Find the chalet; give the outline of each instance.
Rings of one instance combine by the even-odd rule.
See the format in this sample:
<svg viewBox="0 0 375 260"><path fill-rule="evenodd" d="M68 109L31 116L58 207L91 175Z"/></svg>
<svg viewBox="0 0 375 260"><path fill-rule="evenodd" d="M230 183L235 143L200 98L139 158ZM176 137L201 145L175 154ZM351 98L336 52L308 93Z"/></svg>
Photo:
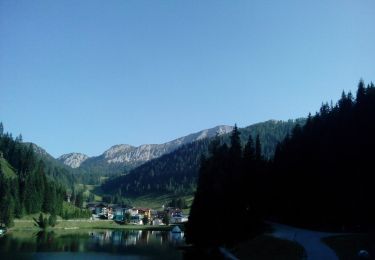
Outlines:
<svg viewBox="0 0 375 260"><path fill-rule="evenodd" d="M137 215L131 216L130 220L130 224L141 225L143 225L142 216L138 214Z"/></svg>
<svg viewBox="0 0 375 260"><path fill-rule="evenodd" d="M107 217L108 211L108 207L107 203L100 203L95 206L95 214L101 217Z"/></svg>
<svg viewBox="0 0 375 260"><path fill-rule="evenodd" d="M94 218L107 218L108 216L108 204L103 202L99 203L97 203L91 202L86 204L86 208L92 212Z"/></svg>
<svg viewBox="0 0 375 260"><path fill-rule="evenodd" d="M178 215L182 214L182 210L178 208L170 207L168 207L168 208L164 210L167 213L172 217L176 215Z"/></svg>
<svg viewBox="0 0 375 260"><path fill-rule="evenodd" d="M116 221L124 221L124 208L121 206L117 206L113 208L113 216L114 214L113 219Z"/></svg>
<svg viewBox="0 0 375 260"><path fill-rule="evenodd" d="M171 221L172 224L183 223L188 221L188 217L181 215L174 215L176 216L172 216L170 221Z"/></svg>
<svg viewBox="0 0 375 260"><path fill-rule="evenodd" d="M165 216L165 215L169 214L165 211L157 211L157 218L163 219Z"/></svg>
<svg viewBox="0 0 375 260"><path fill-rule="evenodd" d="M94 213L95 211L95 210L97 203L94 202L90 202L86 204L86 208L89 210L90 210L91 213Z"/></svg>
<svg viewBox="0 0 375 260"><path fill-rule="evenodd" d="M138 209L136 208L130 208L126 211L132 216L134 216L138 214Z"/></svg>
<svg viewBox="0 0 375 260"><path fill-rule="evenodd" d="M125 214L128 213L129 213L129 209L132 209L129 206L125 205L114 205L112 209L113 218L115 221L119 221L121 222L125 220Z"/></svg>
<svg viewBox="0 0 375 260"><path fill-rule="evenodd" d="M164 225L164 222L163 224L162 219L158 218L154 218L151 222L152 225Z"/></svg>
<svg viewBox="0 0 375 260"><path fill-rule="evenodd" d="M156 210L152 210L150 211L151 217L150 219L153 219L158 218L158 211Z"/></svg>
<svg viewBox="0 0 375 260"><path fill-rule="evenodd" d="M138 214L141 215L142 215L148 218L149 220L151 217L151 209L147 208L138 208Z"/></svg>
<svg viewBox="0 0 375 260"><path fill-rule="evenodd" d="M114 219L117 212L118 215L123 215L122 210L123 212L123 206L119 204L109 204L108 207L108 211L107 218L110 219Z"/></svg>

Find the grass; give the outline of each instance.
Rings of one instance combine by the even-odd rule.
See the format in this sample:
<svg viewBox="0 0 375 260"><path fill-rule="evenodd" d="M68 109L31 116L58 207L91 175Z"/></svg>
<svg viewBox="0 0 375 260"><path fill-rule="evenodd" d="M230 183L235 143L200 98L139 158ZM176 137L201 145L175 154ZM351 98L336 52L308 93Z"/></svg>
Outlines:
<svg viewBox="0 0 375 260"><path fill-rule="evenodd" d="M39 218L40 213L41 212L37 213L25 215L21 218L14 220L17 221L32 221L34 218L37 219ZM63 209L64 213L66 211L69 213L71 213L75 211L80 209L69 203L64 201L63 204ZM43 213L43 216L48 218L51 215L48 213ZM61 220L63 219L59 216L57 216L57 220Z"/></svg>
<svg viewBox="0 0 375 260"><path fill-rule="evenodd" d="M157 210L163 210L162 206L167 204L169 202L174 198L181 198L186 200L188 208L187 209L183 209L183 213L188 215L190 213L190 209L194 199L194 196L192 195L177 196L172 193L168 194L150 194L139 196L127 196L125 197L130 205L136 207L140 207L149 208ZM100 185L88 185L78 184L78 188L83 189L84 191L84 197L88 197L90 193L94 194L95 200L99 202L102 201L102 195L104 195L101 189Z"/></svg>
<svg viewBox="0 0 375 260"><path fill-rule="evenodd" d="M160 230L158 231L166 230L170 230L172 226L162 226L140 225L125 225L119 224L111 220L95 220L93 221L85 219L81 219L67 220L57 219L57 225L53 228L48 229L55 230L59 230L63 229L67 230L82 229L115 229L138 230ZM10 229L13 230L39 230L39 228L35 226L33 220L25 219L16 219L14 222L15 226Z"/></svg>
<svg viewBox="0 0 375 260"><path fill-rule="evenodd" d="M150 194L141 196L133 197L128 197L129 201L133 206L138 207L142 207L151 208L157 210L163 210L162 205L165 205L169 202L174 198L176 198L177 197L173 194ZM184 196L178 196L178 198L182 198L186 200L188 205L188 209L183 209L183 213L185 214L189 214L190 212L190 208L194 198L193 195L186 195Z"/></svg>
<svg viewBox="0 0 375 260"><path fill-rule="evenodd" d="M4 158L0 158L0 166L3 173L6 178L16 178L17 176L13 168Z"/></svg>
<svg viewBox="0 0 375 260"><path fill-rule="evenodd" d="M99 189L97 188L100 188L100 185L96 185L82 184L77 184L77 186L76 186L79 190L83 190L84 191L83 194L85 198L88 198L92 193L94 196L94 201L102 201L102 196L98 195L95 191Z"/></svg>
<svg viewBox="0 0 375 260"><path fill-rule="evenodd" d="M238 245L233 249L233 254L240 259L254 259L267 260L276 259L295 260L304 259L306 255L303 247L298 243L273 237L268 235L262 235L250 240L249 240Z"/></svg>
<svg viewBox="0 0 375 260"><path fill-rule="evenodd" d="M370 255L370 259L374 259L375 255L375 249L374 236L366 234L351 234L349 235L342 235L323 238L322 241L335 251L340 260L358 259L358 252L361 250L366 250Z"/></svg>

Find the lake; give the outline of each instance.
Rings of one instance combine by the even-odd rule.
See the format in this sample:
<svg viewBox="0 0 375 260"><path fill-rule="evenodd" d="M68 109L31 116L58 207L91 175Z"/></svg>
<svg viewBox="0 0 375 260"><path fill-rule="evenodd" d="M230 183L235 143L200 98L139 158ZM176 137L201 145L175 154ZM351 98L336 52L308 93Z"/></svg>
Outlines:
<svg viewBox="0 0 375 260"><path fill-rule="evenodd" d="M0 238L0 259L65 259L69 258L80 259L118 259L122 258L131 259L183 259L183 252L177 247L184 245L184 233L179 233L175 234L168 231L130 230L58 230L56 231L43 232L27 231L12 231Z"/></svg>

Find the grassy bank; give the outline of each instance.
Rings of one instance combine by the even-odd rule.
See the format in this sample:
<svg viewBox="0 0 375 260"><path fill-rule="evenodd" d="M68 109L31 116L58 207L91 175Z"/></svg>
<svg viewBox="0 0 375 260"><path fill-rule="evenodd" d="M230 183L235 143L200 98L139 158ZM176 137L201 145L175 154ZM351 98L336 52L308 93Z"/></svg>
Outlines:
<svg viewBox="0 0 375 260"><path fill-rule="evenodd" d="M125 225L119 224L111 220L85 220L87 219L65 220L59 219L55 227L48 227L55 230L62 229L67 230L72 229L70 230L79 229L116 229L139 230L154 230L163 231L163 230L167 231L171 229L171 226L163 226L141 225ZM34 220L24 219L18 220L18 219L14 221L15 226L10 229L13 230L39 230L39 228L34 225Z"/></svg>
<svg viewBox="0 0 375 260"><path fill-rule="evenodd" d="M176 196L172 194L150 194L141 196L133 197L127 197L132 206L141 207L151 208L157 210L162 210L162 205L165 205L173 199L177 197ZM193 195L188 195L184 196L178 196L178 198L180 198L185 199L187 203L188 209L183 209L183 213L185 214L189 214L191 205L193 201Z"/></svg>
<svg viewBox="0 0 375 260"><path fill-rule="evenodd" d="M254 259L267 260L276 259L295 260L304 259L305 255L305 252L303 247L297 243L286 240L275 238L271 236L266 235L262 235L250 240L242 243L236 246L232 251L234 255L241 259Z"/></svg>
<svg viewBox="0 0 375 260"><path fill-rule="evenodd" d="M163 210L162 206L165 206L174 199L180 198L186 200L188 208L183 210L183 214L190 214L190 208L193 202L194 198L193 194L184 195L180 195L176 196L175 194L171 193L157 194L159 193L150 193L145 195L137 196L124 196L126 203L135 207L139 207L150 208L156 210ZM102 197L106 194L101 190L101 185L87 185L79 184L78 187L84 190L84 196L88 197L92 193L95 197L95 201L102 201Z"/></svg>

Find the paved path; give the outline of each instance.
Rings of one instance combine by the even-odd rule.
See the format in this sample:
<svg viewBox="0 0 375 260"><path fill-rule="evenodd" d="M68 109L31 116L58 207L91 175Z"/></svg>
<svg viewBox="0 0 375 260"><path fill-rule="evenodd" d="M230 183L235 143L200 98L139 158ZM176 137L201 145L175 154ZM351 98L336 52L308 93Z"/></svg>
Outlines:
<svg viewBox="0 0 375 260"><path fill-rule="evenodd" d="M296 242L303 246L307 255L307 259L312 260L334 260L338 259L338 258L334 251L324 243L321 240L322 238L337 235L342 235L342 233L331 233L312 231L275 223L270 223L275 230L270 234L275 237L285 239Z"/></svg>

